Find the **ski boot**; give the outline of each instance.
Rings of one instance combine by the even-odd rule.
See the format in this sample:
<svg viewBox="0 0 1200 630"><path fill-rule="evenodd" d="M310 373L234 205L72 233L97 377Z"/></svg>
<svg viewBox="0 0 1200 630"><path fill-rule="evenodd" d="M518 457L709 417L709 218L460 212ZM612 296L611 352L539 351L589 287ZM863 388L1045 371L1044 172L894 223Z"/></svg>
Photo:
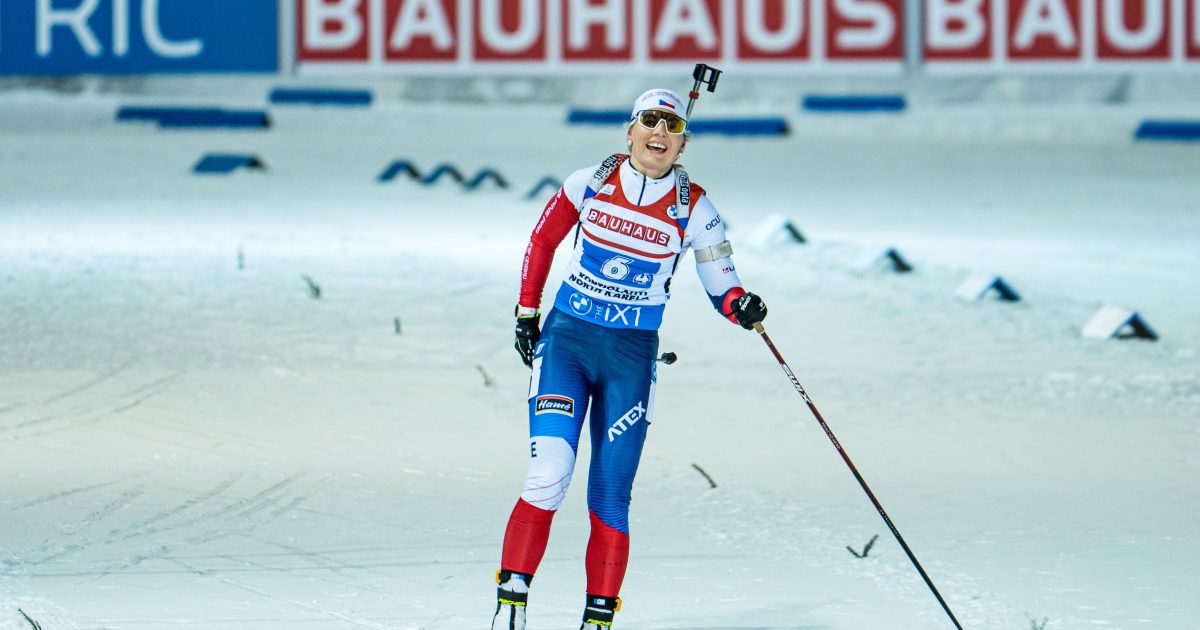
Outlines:
<svg viewBox="0 0 1200 630"><path fill-rule="evenodd" d="M497 585L497 607L491 626L491 630L525 630L526 624L526 607L529 585L534 576L505 570L499 570L496 575Z"/></svg>
<svg viewBox="0 0 1200 630"><path fill-rule="evenodd" d="M585 601L585 609L580 630L606 630L612 626L615 613L621 609L621 600L617 597L605 597L588 594Z"/></svg>

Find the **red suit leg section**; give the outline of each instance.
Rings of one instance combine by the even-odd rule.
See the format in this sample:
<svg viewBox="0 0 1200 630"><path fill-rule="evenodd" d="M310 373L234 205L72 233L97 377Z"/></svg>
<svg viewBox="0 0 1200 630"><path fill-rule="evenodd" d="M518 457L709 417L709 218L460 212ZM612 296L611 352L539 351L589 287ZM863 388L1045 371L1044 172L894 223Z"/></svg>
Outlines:
<svg viewBox="0 0 1200 630"><path fill-rule="evenodd" d="M607 525L594 514L589 511L591 518L591 531L586 556L587 593L605 597L617 597L626 572L629 553L629 536Z"/></svg>
<svg viewBox="0 0 1200 630"><path fill-rule="evenodd" d="M503 569L531 575L535 574L545 552L554 511L541 509L533 506L522 499L518 499L510 517L504 539L501 565Z"/></svg>

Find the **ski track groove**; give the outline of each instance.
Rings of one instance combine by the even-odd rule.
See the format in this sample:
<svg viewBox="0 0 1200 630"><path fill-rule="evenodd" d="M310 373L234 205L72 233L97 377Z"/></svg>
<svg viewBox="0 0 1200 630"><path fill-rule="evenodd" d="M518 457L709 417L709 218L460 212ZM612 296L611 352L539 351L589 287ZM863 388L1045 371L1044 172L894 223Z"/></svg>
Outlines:
<svg viewBox="0 0 1200 630"><path fill-rule="evenodd" d="M353 617L314 605L275 595L255 587L245 584L221 574L212 572L192 566L186 562L175 558L170 558L172 562L197 575L212 578L222 583L254 594L264 599L288 604L313 614L342 621L356 626L381 630L389 630L390 626L363 619Z"/></svg>
<svg viewBox="0 0 1200 630"><path fill-rule="evenodd" d="M126 412L163 393L175 381L182 377L182 374L173 374L153 380L118 396L117 400L109 401L109 404L116 403L120 405L106 411L99 408L104 405L94 405L64 414L43 416L1 428L2 433L35 427L58 421L65 421L61 426L25 433L0 434L0 443L15 442L44 436L98 424L108 417ZM79 422L73 422L69 419L91 414L91 417ZM120 404L122 400L135 396L133 400Z"/></svg>
<svg viewBox="0 0 1200 630"><path fill-rule="evenodd" d="M4 414L32 404L45 405L50 405L64 399L93 388L107 381L124 372L137 362L134 358L123 364L82 384L46 398L39 400L16 403L0 409L0 414Z"/></svg>
<svg viewBox="0 0 1200 630"><path fill-rule="evenodd" d="M239 472L229 476L211 489L193 497L174 507L120 529L114 530L109 534L109 543L149 534L179 528L181 524L160 528L151 526L173 517L222 494L234 485L242 478L243 474Z"/></svg>
<svg viewBox="0 0 1200 630"><path fill-rule="evenodd" d="M174 433L192 436L212 441L208 449L215 450L231 442L241 445L255 446L258 450L268 453L283 454L289 453L289 447L280 444L280 442L226 431L220 432L207 432L200 429L166 419L155 419L147 422L148 425ZM186 444L187 448L195 448L195 444ZM292 447L291 451L298 450Z"/></svg>
<svg viewBox="0 0 1200 630"><path fill-rule="evenodd" d="M12 508L14 512L39 505L56 501L80 494L106 487L115 484L123 482L125 479L121 479L69 489L63 491L42 496L22 504L17 505Z"/></svg>
<svg viewBox="0 0 1200 630"><path fill-rule="evenodd" d="M32 562L11 562L16 566L40 566L91 548L113 545L118 542L177 530L231 516L242 517L279 503L277 496L307 473L297 473L271 485L247 499L238 499L217 509L198 514L193 517L162 526L155 526L223 494L244 476L236 472L209 490L174 507L128 525L114 529L99 540L73 544ZM169 555L172 547L164 544L151 554L137 556L114 565L92 571L41 574L47 576L101 577L124 571L145 561ZM144 494L144 490L139 487L127 491L119 497L83 519L81 527L70 533L76 535L91 528L110 517L117 509ZM184 539L182 543L188 546L207 543L241 533L248 532L268 521L255 521L241 529L216 527L211 531ZM35 553L52 552L53 546L45 542ZM287 513L286 508L272 512L272 519ZM13 570L4 572L11 575Z"/></svg>
<svg viewBox="0 0 1200 630"><path fill-rule="evenodd" d="M195 545L205 544L237 535L245 535L265 522L254 522L241 528L215 527L211 531L186 538L170 545L162 545L152 552L130 558L118 564L90 571L54 574L55 577L89 577L96 580L118 573L124 573L148 560L163 559L176 561L171 555L172 550L179 547L190 548ZM234 513L248 503L252 506L262 501L275 503L273 496L307 473L297 473L286 478L261 491L251 498L227 505L220 509L199 515L189 520L176 523L164 528L154 528L137 534L144 535L177 529L201 523L210 523L215 518ZM160 571L142 571L137 573L146 574L163 573Z"/></svg>
<svg viewBox="0 0 1200 630"><path fill-rule="evenodd" d="M140 486L126 491L97 510L79 520L80 526L65 535L71 537L80 535L106 520L120 508L144 494L144 489ZM48 553L35 561L19 563L25 565L40 566L60 559L92 546L90 543L74 543L61 547L47 541L33 551L33 554Z"/></svg>
<svg viewBox="0 0 1200 630"><path fill-rule="evenodd" d="M348 564L324 553L305 550L297 547L273 541L259 541L265 544L290 552L290 557L298 557L314 564L317 568L331 570L341 575L348 569L393 579L397 579L416 584L422 584L418 581L378 569L393 566L389 564L373 564L362 562L354 564ZM370 550L387 553L393 549L387 548ZM371 589L377 592L385 592L375 589ZM391 594L392 590L385 593Z"/></svg>
<svg viewBox="0 0 1200 630"><path fill-rule="evenodd" d="M307 579L314 579L330 584L358 590L364 590L380 595L393 596L395 592L389 589L382 589L369 584L353 581L353 577L347 573L346 568L354 569L358 567L348 566L338 566L333 563L325 563L316 558L311 560L315 566L309 567L277 567L251 561L243 557L227 555L217 556L236 564L250 565L265 573L280 573ZM334 579L319 575L314 575L314 571L329 571L339 576L346 577L350 581ZM291 557L309 560L308 555L301 552ZM370 571L390 578L395 577L381 572ZM222 569L220 573L230 572ZM249 568L242 571L249 572Z"/></svg>
<svg viewBox="0 0 1200 630"><path fill-rule="evenodd" d="M157 523L197 505L208 499L218 496L243 476L239 472L201 497L196 497L173 509L143 522L140 527L141 531L122 531L120 538L113 538L110 542L177 530L232 515L240 517L246 515L247 511L257 507L260 503L276 504L275 495L307 473L296 473L268 487L248 499L239 499L216 510L198 514L190 518L161 527L144 527L150 524ZM201 534L185 540L190 543L203 543L222 538L238 532L234 530L224 530L217 528L215 537L212 533ZM254 522L245 529L253 529L264 522Z"/></svg>

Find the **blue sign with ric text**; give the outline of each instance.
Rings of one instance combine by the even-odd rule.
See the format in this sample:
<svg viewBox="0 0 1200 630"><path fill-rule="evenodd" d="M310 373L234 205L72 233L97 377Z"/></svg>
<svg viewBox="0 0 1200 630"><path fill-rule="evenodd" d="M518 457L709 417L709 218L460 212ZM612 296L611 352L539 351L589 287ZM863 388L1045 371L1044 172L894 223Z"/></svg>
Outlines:
<svg viewBox="0 0 1200 630"><path fill-rule="evenodd" d="M129 74L215 72L274 72L278 70L278 0L0 0L0 74L21 75Z"/></svg>

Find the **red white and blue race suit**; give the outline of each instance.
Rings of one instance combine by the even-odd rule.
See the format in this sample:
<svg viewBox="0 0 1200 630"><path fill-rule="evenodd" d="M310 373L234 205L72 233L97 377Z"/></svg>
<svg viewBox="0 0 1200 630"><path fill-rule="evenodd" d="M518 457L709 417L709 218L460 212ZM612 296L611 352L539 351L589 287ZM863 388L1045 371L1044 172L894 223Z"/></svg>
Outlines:
<svg viewBox="0 0 1200 630"><path fill-rule="evenodd" d="M659 327L669 294L670 280L686 250L696 251L697 273L717 310L731 319L732 302L745 293L734 270L721 218L701 187L679 179L674 169L661 179L650 179L635 169L624 156L612 156L620 164L605 180L596 166L575 171L547 205L533 231L524 259L519 306L538 308L555 249L574 228L575 245L567 275L559 287L534 354L529 400L530 461L524 490L511 515L504 539L501 569L534 575L545 551L551 520L570 484L580 435L590 401L591 456L587 504L591 515L591 533L586 557L587 593L616 598L624 577L629 549L628 511L633 481L653 412ZM677 207L682 200L688 205L682 212Z"/></svg>

